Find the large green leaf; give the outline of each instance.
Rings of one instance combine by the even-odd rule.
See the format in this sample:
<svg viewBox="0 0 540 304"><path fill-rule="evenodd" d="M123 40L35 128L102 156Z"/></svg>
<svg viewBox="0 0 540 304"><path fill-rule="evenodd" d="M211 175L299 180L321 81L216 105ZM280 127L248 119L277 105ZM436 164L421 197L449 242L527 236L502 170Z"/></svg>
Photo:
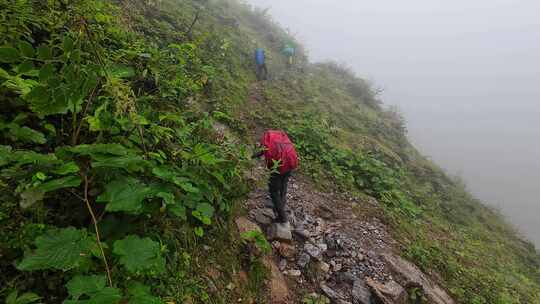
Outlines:
<svg viewBox="0 0 540 304"><path fill-rule="evenodd" d="M50 230L44 235L36 238L35 243L36 248L34 252L26 256L16 267L20 270L27 271L49 269L55 269L65 271L76 268L90 259L92 250L96 245L94 238L88 235L86 231L77 229L70 227L71 228L57 229Z"/></svg>
<svg viewBox="0 0 540 304"><path fill-rule="evenodd" d="M0 79L3 78L7 79L11 78L11 77L8 72L3 69L0 66Z"/></svg>
<svg viewBox="0 0 540 304"><path fill-rule="evenodd" d="M186 207L180 203L175 203L177 204L169 205L167 206L167 210L172 214L182 219L183 220L187 220L186 209Z"/></svg>
<svg viewBox="0 0 540 304"><path fill-rule="evenodd" d="M13 147L9 146L0 145L0 167L5 165L11 162L12 158L12 148Z"/></svg>
<svg viewBox="0 0 540 304"><path fill-rule="evenodd" d="M215 211L214 207L211 205L207 203L198 203L196 209L192 211L192 215L196 218L200 220L203 224L208 225L212 224L211 223L211 219Z"/></svg>
<svg viewBox="0 0 540 304"><path fill-rule="evenodd" d="M140 238L134 235L129 235L125 238L114 242L113 253L119 257L120 264L124 265L127 270L135 274L146 273L156 274L165 271L165 261L160 252L160 243L153 241L149 238Z"/></svg>
<svg viewBox="0 0 540 304"><path fill-rule="evenodd" d="M40 82L45 82L54 74L55 70L54 65L53 65L49 63L48 64L44 64L39 71L39 78Z"/></svg>
<svg viewBox="0 0 540 304"><path fill-rule="evenodd" d="M29 292L18 295L18 291L16 290L15 290L8 295L6 299L6 304L29 304L34 303L39 300L41 299L41 297L34 293Z"/></svg>
<svg viewBox="0 0 540 304"><path fill-rule="evenodd" d="M64 52L66 52L67 53L72 51L74 46L74 42L72 38L68 36L65 36L62 44Z"/></svg>
<svg viewBox="0 0 540 304"><path fill-rule="evenodd" d="M85 144L72 147L64 147L57 149L57 153L63 155L70 153L82 155L96 156L107 154L112 155L123 156L128 154L128 149L120 144Z"/></svg>
<svg viewBox="0 0 540 304"><path fill-rule="evenodd" d="M22 55L30 58L34 57L35 52L32 46L29 42L25 41L19 41L18 46L19 50L20 50Z"/></svg>
<svg viewBox="0 0 540 304"><path fill-rule="evenodd" d="M72 298L77 299L81 297L81 296L85 294L87 295L99 290L103 289L106 285L106 277L99 275L93 275L89 276L76 276L69 281L66 285L69 293Z"/></svg>
<svg viewBox="0 0 540 304"><path fill-rule="evenodd" d="M196 210L200 212L203 215L210 218L212 217L215 211L214 207L208 203L200 203L199 205L198 203Z"/></svg>
<svg viewBox="0 0 540 304"><path fill-rule="evenodd" d="M20 126L14 123L10 123L3 125L8 129L7 136L13 141L18 141L26 143L30 143L43 144L46 142L45 136L40 132L34 130L25 126Z"/></svg>
<svg viewBox="0 0 540 304"><path fill-rule="evenodd" d="M45 154L37 153L33 151L26 150L18 151L11 151L11 147L7 146L1 146L0 151L0 166L5 165L12 162L18 165L25 165L29 164L41 166L52 166L58 164L58 160L54 154ZM10 147L8 148L4 147Z"/></svg>
<svg viewBox="0 0 540 304"><path fill-rule="evenodd" d="M193 185L187 177L182 176L172 169L171 167L162 166L160 167L156 167L152 169L152 173L157 177L163 180L173 183L181 188L186 192L191 193L198 193L200 190L193 186Z"/></svg>
<svg viewBox="0 0 540 304"><path fill-rule="evenodd" d="M104 131L111 127L112 125L110 117L110 112L107 112L108 102L104 102L95 110L94 115L87 115L85 119L88 122L90 130L94 132L99 131Z"/></svg>
<svg viewBox="0 0 540 304"><path fill-rule="evenodd" d="M38 85L37 81L33 80L34 79L24 78L20 77L20 75L16 75L18 76L8 77L8 78L5 82L1 83L1 85L21 95L23 98L28 99L27 97L30 92Z"/></svg>
<svg viewBox="0 0 540 304"><path fill-rule="evenodd" d="M37 202L43 200L46 193L65 188L79 187L81 180L80 176L71 175L60 178L47 181L41 184L26 190L21 193L21 197L20 206L23 208L27 208L33 205Z"/></svg>
<svg viewBox="0 0 540 304"><path fill-rule="evenodd" d="M58 87L52 90L50 88L56 86L50 82L46 85L39 85L34 87L25 97L30 103L30 109L37 114L44 116L58 114L64 114L71 110L70 105L66 97L65 89L61 87Z"/></svg>
<svg viewBox="0 0 540 304"><path fill-rule="evenodd" d="M117 303L121 300L122 296L118 288L106 287L106 280L105 276L92 275L90 276L81 276L79 275L70 280L66 285L67 288L70 295L69 299L62 302L65 304L113 304ZM80 300L83 295L87 299Z"/></svg>
<svg viewBox="0 0 540 304"><path fill-rule="evenodd" d="M153 197L157 198L161 198L167 211L173 215L179 217L184 220L187 220L186 213L186 209L182 202L178 199L176 197L174 193L176 192L176 187L171 184L166 184L156 183L150 185L152 191Z"/></svg>
<svg viewBox="0 0 540 304"><path fill-rule="evenodd" d="M67 176L60 178L51 180L37 186L38 189L44 192L49 192L64 188L78 187L79 186L81 182L81 178L78 176L70 175L72 176Z"/></svg>
<svg viewBox="0 0 540 304"><path fill-rule="evenodd" d="M39 46L37 50L38 55L38 59L39 58L43 60L50 60L52 57L52 53L51 48L43 44Z"/></svg>
<svg viewBox="0 0 540 304"><path fill-rule="evenodd" d="M106 187L105 192L98 197L96 201L99 202L107 202L106 210L111 212L122 211L133 213L140 213L143 208L143 201L153 195L152 189L135 178L131 177L124 177L109 183Z"/></svg>
<svg viewBox="0 0 540 304"><path fill-rule="evenodd" d="M34 69L34 65L32 61L28 60L27 60L18 65L16 69L16 72L19 74L31 76L35 75L37 72L38 71Z"/></svg>
<svg viewBox="0 0 540 304"><path fill-rule="evenodd" d="M0 47L0 62L7 63L12 63L18 61L20 57L19 56L19 52L17 49L10 47Z"/></svg>
<svg viewBox="0 0 540 304"><path fill-rule="evenodd" d="M124 65L118 64L117 64L108 68L108 72L112 77L117 78L129 78L135 76L135 69L132 67Z"/></svg>
<svg viewBox="0 0 540 304"><path fill-rule="evenodd" d="M130 304L160 304L164 303L159 299L151 294L150 288L138 282L134 282L136 283L130 284L128 291L130 296L129 301Z"/></svg>
<svg viewBox="0 0 540 304"><path fill-rule="evenodd" d="M61 175L65 175L73 173L76 173L80 171L80 169L78 165L74 162L72 161L70 162L64 163L60 165L60 166L53 170L53 174L54 173Z"/></svg>
<svg viewBox="0 0 540 304"><path fill-rule="evenodd" d="M130 172L138 172L143 171L148 162L141 157L142 156L134 155L119 156L113 155L93 155L92 167L97 168L121 168L125 169Z"/></svg>

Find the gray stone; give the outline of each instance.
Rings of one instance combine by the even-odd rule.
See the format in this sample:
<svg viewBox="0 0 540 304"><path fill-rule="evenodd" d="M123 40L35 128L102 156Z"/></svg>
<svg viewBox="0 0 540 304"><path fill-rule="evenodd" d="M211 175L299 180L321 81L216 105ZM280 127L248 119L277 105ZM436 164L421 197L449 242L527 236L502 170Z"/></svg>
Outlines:
<svg viewBox="0 0 540 304"><path fill-rule="evenodd" d="M435 283L416 266L400 257L392 254L383 254L383 258L388 266L396 273L405 280L401 283L405 286L413 285L422 287L424 294L430 303L441 304L455 304L454 300L439 286Z"/></svg>
<svg viewBox="0 0 540 304"><path fill-rule="evenodd" d="M263 208L261 209L255 209L250 212L251 217L254 218L257 223L264 225L268 225L272 223L275 218L275 216L273 210L268 208Z"/></svg>
<svg viewBox="0 0 540 304"><path fill-rule="evenodd" d="M328 250L328 246L326 244L322 243L317 245L321 250L323 254L325 252Z"/></svg>
<svg viewBox="0 0 540 304"><path fill-rule="evenodd" d="M272 219L265 216L259 213L256 213L254 216L255 221L260 224L263 225L268 225L272 223Z"/></svg>
<svg viewBox="0 0 540 304"><path fill-rule="evenodd" d="M338 263L333 263L332 268L334 272L339 272L342 268L343 267L342 264Z"/></svg>
<svg viewBox="0 0 540 304"><path fill-rule="evenodd" d="M334 250L329 250L325 252L325 255L330 258L332 258L336 256L336 251Z"/></svg>
<svg viewBox="0 0 540 304"><path fill-rule="evenodd" d="M294 277L297 277L301 276L301 271L296 269L291 269L293 270L289 270L285 272L286 275Z"/></svg>
<svg viewBox="0 0 540 304"><path fill-rule="evenodd" d="M297 264L299 266L303 268L309 263L311 259L310 255L306 253L302 253L298 259Z"/></svg>
<svg viewBox="0 0 540 304"><path fill-rule="evenodd" d="M382 304L405 304L407 301L407 293L405 289L395 281L389 281L383 284L375 281L370 278L366 278L366 284L370 287L373 294Z"/></svg>
<svg viewBox="0 0 540 304"><path fill-rule="evenodd" d="M309 243L306 243L304 246L304 251L306 252L312 257L316 259L318 259L320 258L322 254L322 250L319 247Z"/></svg>
<svg viewBox="0 0 540 304"><path fill-rule="evenodd" d="M293 230L293 232L297 235L306 240L310 238L310 233L306 230L301 228L298 228Z"/></svg>
<svg viewBox="0 0 540 304"><path fill-rule="evenodd" d="M287 266L287 264L288 264L286 259L281 259L279 264L278 266L280 270L280 271L284 271Z"/></svg>
<svg viewBox="0 0 540 304"><path fill-rule="evenodd" d="M344 296L330 288L325 283L321 283L320 286L320 287L324 294L334 301L344 300Z"/></svg>
<svg viewBox="0 0 540 304"><path fill-rule="evenodd" d="M354 281L352 291L353 303L356 304L371 304L371 293L369 289L363 280L358 279Z"/></svg>
<svg viewBox="0 0 540 304"><path fill-rule="evenodd" d="M344 283L351 284L357 279L355 275L355 274L350 271L344 271L346 272L341 272L337 273L336 278L336 280L340 283Z"/></svg>
<svg viewBox="0 0 540 304"><path fill-rule="evenodd" d="M323 261L319 261L317 264L317 269L323 273L328 273L330 270L330 265L327 263Z"/></svg>
<svg viewBox="0 0 540 304"><path fill-rule="evenodd" d="M292 241L292 235L289 223L275 223L270 227L269 232L269 239L272 240L277 240L281 241L288 242Z"/></svg>

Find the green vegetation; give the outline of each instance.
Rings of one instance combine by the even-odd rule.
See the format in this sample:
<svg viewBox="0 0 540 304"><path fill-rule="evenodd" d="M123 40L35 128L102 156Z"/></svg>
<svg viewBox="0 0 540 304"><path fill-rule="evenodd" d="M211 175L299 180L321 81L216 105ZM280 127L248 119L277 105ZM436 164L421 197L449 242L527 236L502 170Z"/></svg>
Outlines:
<svg viewBox="0 0 540 304"><path fill-rule="evenodd" d="M461 303L540 303L540 257L532 245L520 240L499 215L483 206L466 192L465 188L419 154L407 141L404 121L395 111L384 109L370 85L335 63L307 64L301 46L262 11L255 11L235 1L133 0L128 1L82 0L17 1L0 0L0 190L0 298L9 303L164 303L203 303L264 302L261 286L267 274L260 259L247 253L245 247L253 242L262 252L270 250L267 242L256 232L237 237L231 221L249 187L243 176L250 165L247 156L256 131L266 127L285 128L296 143L302 159L302 171L321 187L338 187L362 198L375 197L405 256L436 277ZM267 49L271 80L253 88L252 51L257 44ZM284 43L296 43L300 58L296 67L289 70L280 52Z"/></svg>
<svg viewBox="0 0 540 304"><path fill-rule="evenodd" d="M269 116L264 110L263 105L255 110L257 119L263 119L269 127L283 127L293 136L303 159L303 171L313 177L323 188L336 186L354 193L361 199L367 194L378 199L385 211L385 219L392 226L395 239L403 245L403 254L428 273L439 274L443 285L462 303L540 303L539 256L533 245L521 240L500 215L484 206L470 195L459 181L455 181L419 154L406 140L403 120L392 110L380 109L373 92L368 100L352 92L349 84L358 81L347 69L333 63L311 66L306 74L291 74L291 80L279 80L267 86L265 90L266 100L271 100L277 110ZM364 87L369 91L369 86L361 82Z"/></svg>
<svg viewBox="0 0 540 304"><path fill-rule="evenodd" d="M221 104L229 104L234 92L240 96L245 92L237 81L238 49L231 46L232 37L227 28L220 31L213 28L217 21L205 14L205 20L197 23L198 29L187 30L186 26L203 7L191 2L153 4L142 1L115 2L97 1L1 1L0 73L1 129L0 163L1 229L0 297L9 299L9 303L29 303L38 300L49 303L117 303L124 298L134 303L159 303L163 300L229 303L240 296L257 297L242 289L223 291L210 301L205 276L208 265L224 265L231 276L252 265L242 265L243 245L231 231L229 220L235 201L248 191L241 174L247 165L245 147L219 135L213 127L220 120L234 124L234 119L215 109ZM213 247L202 252L207 239Z"/></svg>

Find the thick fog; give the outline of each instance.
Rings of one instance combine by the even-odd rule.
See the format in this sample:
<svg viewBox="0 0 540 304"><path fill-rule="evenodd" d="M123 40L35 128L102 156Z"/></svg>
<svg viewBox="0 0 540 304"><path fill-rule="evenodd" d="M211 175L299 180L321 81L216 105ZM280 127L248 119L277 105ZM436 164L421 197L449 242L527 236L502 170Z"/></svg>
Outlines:
<svg viewBox="0 0 540 304"><path fill-rule="evenodd" d="M409 137L421 151L452 173L463 177L473 193L488 204L497 207L517 227L540 247L540 90L540 0L411 0L407 1L387 0L248 0L253 4L263 8L270 8L270 13L278 22L287 27L305 44L313 61L332 59L346 63L360 75L384 90L382 97L386 104L398 104L408 122Z"/></svg>

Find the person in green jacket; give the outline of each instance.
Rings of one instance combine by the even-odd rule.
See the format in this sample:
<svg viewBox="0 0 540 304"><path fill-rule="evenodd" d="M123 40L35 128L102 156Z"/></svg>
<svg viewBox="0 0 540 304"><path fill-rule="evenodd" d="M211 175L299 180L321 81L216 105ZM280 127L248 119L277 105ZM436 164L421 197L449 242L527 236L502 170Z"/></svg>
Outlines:
<svg viewBox="0 0 540 304"><path fill-rule="evenodd" d="M290 69L293 66L294 62L295 48L291 45L289 44L285 46L283 50L283 54L287 57L287 64Z"/></svg>

